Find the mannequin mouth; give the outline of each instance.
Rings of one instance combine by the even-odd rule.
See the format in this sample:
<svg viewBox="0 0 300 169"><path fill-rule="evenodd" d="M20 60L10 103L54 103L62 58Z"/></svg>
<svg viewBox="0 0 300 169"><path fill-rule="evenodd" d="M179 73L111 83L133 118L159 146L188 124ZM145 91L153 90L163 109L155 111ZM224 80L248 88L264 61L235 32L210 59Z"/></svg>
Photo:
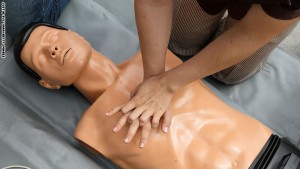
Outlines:
<svg viewBox="0 0 300 169"><path fill-rule="evenodd" d="M61 61L61 66L63 66L65 62L65 60L69 51L72 49L71 48L67 49L67 50L64 54L63 56L62 54Z"/></svg>

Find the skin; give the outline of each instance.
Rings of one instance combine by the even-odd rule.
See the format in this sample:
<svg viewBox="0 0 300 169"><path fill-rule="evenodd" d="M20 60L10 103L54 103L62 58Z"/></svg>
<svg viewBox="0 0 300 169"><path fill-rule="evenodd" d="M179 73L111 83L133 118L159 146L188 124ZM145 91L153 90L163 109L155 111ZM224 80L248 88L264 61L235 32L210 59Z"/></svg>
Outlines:
<svg viewBox="0 0 300 169"><path fill-rule="evenodd" d="M51 82L51 84L57 84L67 86L74 83L79 77L79 75L86 66L91 55L92 50L87 42L81 43L74 43L81 38L78 36L70 36L70 34L74 34L74 32L68 31L58 31L55 29L48 29L48 27L40 26L34 31L36 32L32 34L33 38L38 37L42 38L38 41L30 41L25 45L24 49L21 54L23 57L25 52L26 53L31 56L31 60L24 60L23 62L33 68L34 71L39 72L42 78L42 84L46 84L46 82ZM37 49L32 50L26 46L33 46ZM76 67L74 72L70 71L72 67ZM49 73L44 73L44 70L52 71ZM67 42L62 44L56 42L61 41ZM61 76L57 76L57 74L61 74ZM65 77L69 77L66 81Z"/></svg>
<svg viewBox="0 0 300 169"><path fill-rule="evenodd" d="M55 31L60 35L50 46L57 46L59 50L63 46L70 46L70 42L63 36L76 40L76 44L72 48L79 47L88 43L74 33L41 26L34 30L21 53L22 60L38 73L46 83L55 86L71 83L94 104L84 113L76 129L75 137L91 149L105 156L123 168L172 168L176 169L187 168L248 168L271 135L271 131L261 123L231 108L219 99L201 82L197 80L174 93L168 112L173 115L173 123L167 134L162 132L158 129L152 129L149 121L141 129L138 122L127 124L127 114L118 113L111 117L106 117L106 112L117 106L127 102L135 88L143 79L143 67L141 53L136 54L133 58L118 66L114 64L108 59L87 45L81 50L82 54L90 52L90 56L78 56L77 50L66 57L73 64L87 63L81 67L57 68L61 62L49 60L47 66L39 68L35 62L40 63L46 56L53 60L52 53L48 52L43 40L48 30ZM169 51L166 54L166 62L165 69L170 70L182 63ZM60 69L59 76L63 76L60 81L45 78L55 76ZM119 140L125 137L132 139L132 144L125 144ZM147 146L142 149L138 148L149 135ZM67 72L75 72L79 72L75 77L67 77ZM118 131L111 131L117 123ZM142 140L134 135L140 135ZM68 60L64 60L67 65Z"/></svg>
<svg viewBox="0 0 300 169"><path fill-rule="evenodd" d="M75 137L117 164L122 168L141 168L145 169L160 168L172 168L176 169L187 168L210 168L215 169L228 168L248 168L251 164L270 136L271 131L254 119L250 118L226 105L215 96L211 92L202 82L196 81L182 88L175 93L168 110L173 116L173 122L168 133L164 133L159 129L152 129L146 146L142 149L138 148L140 145L140 136L146 134L133 123L129 126L125 117L122 121L123 128L118 130L118 135L111 130L120 119L124 117L120 112L107 119L104 113L113 107L127 102L130 98L130 92L143 80L141 59L139 54L127 67L120 72L119 77L95 102L85 113L78 125L76 130ZM119 140L125 137L132 139L130 144L124 144ZM167 71L175 65L168 65L170 57L166 66ZM168 56L175 58L175 56L168 52ZM254 142L251 138L255 138Z"/></svg>
<svg viewBox="0 0 300 169"><path fill-rule="evenodd" d="M26 65L40 75L41 79L39 80L39 84L44 87L50 89L59 89L64 86L74 85L90 102L94 102L115 80L118 76L119 72L132 60L130 59L117 66L110 60L101 54L92 49L88 42L76 33L69 30L68 31L55 29L50 27L40 26L33 31L21 52L21 59ZM141 138L141 144L145 145L150 131L150 124L149 120L143 128L144 134ZM132 138L133 136L130 130L126 138ZM132 125L134 130L137 123L133 123ZM129 116L125 115L123 119ZM71 48L68 53L66 51Z"/></svg>
<svg viewBox="0 0 300 169"><path fill-rule="evenodd" d="M107 87L111 85L118 74L119 68L111 61L97 52L91 47L89 43L76 33L69 30L68 31L60 30L44 26L38 26L31 34L21 53L21 60L29 67L40 75L41 79L39 82L43 87L50 89L58 89L62 86L66 86L73 85L87 97L92 103L104 92ZM86 81L92 81L93 78L98 76L99 80L92 83L86 83ZM112 71L93 71L96 69L108 69Z"/></svg>
<svg viewBox="0 0 300 169"><path fill-rule="evenodd" d="M260 5L252 5L245 17L236 24L230 29L226 31L218 37L192 58L186 62L177 66L172 69L165 71L164 67L165 63L165 55L171 31L173 0L137 0L135 3L135 11L143 63L145 69L144 74L144 80L139 86L134 96L126 103L112 110L108 113L114 114L120 110L125 114L129 114L128 122L132 123L138 119L142 126L143 124L153 117L152 124L153 129L157 127L161 117L172 116L166 113L175 92L184 86L189 84L196 80L213 74L238 63L246 59L272 39L299 20L299 17L291 20L280 20L273 18L265 13ZM166 132L171 122L171 117L167 117L170 121L166 122L164 128ZM259 30L257 27L259 24Z"/></svg>

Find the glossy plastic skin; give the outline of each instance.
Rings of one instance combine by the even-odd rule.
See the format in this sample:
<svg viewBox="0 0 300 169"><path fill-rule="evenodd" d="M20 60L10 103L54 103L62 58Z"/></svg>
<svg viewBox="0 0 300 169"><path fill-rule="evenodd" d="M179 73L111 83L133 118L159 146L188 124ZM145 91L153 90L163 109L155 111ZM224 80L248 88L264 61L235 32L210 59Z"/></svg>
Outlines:
<svg viewBox="0 0 300 169"><path fill-rule="evenodd" d="M141 132L140 128L131 143L126 144L122 141L128 132L129 124L117 133L112 132L113 128L123 114L119 113L111 117L106 117L105 113L129 100L130 93L143 79L142 59L139 53L129 60L118 66L102 55L91 48L87 42L74 33L41 26L33 32L21 53L23 61L41 76L40 84L49 88L58 88L63 85L68 85L72 84L90 100L93 104L84 114L77 127L75 137L84 143L90 148L100 153L123 168L151 169L155 168L190 169L198 168L209 169L227 169L234 168L245 169L250 166L272 133L268 128L256 120L241 113L228 106L219 99L200 81L196 81L180 89L174 94L169 110L173 114L172 124L167 134L162 132L160 128L152 130L146 146L142 150L139 146ZM166 70L172 68L181 63L169 50L166 55ZM50 29L57 37L47 46L42 44ZM51 79L60 69L62 78ZM59 66L38 66L45 62ZM76 72L69 79L66 72ZM66 36L77 43L70 42L62 37ZM74 49L66 55L64 51L70 48ZM56 48L58 53L56 57L52 55ZM42 55L46 55L42 61L38 61ZM75 67L69 66L71 63L79 66ZM75 58L79 55L87 57ZM87 48L82 50L79 48Z"/></svg>

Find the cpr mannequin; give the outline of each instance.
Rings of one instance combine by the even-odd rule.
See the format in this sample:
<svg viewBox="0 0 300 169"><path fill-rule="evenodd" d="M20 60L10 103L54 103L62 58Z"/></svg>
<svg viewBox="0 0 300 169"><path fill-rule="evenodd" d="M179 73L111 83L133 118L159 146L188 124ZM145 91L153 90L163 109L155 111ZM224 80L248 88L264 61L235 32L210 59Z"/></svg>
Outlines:
<svg viewBox="0 0 300 169"><path fill-rule="evenodd" d="M139 148L139 137L141 133L140 128L130 144L125 144L121 142L127 133L129 126L128 124L117 134L111 130L122 116L121 112L107 119L105 113L129 100L130 93L143 79L142 59L139 52L129 60L117 66L107 58L93 49L82 37L71 31L57 29L46 26L37 26L32 33L21 51L21 60L41 77L39 83L46 88L58 89L62 86L74 85L85 97L93 103L89 109L85 112L78 125L75 133L75 137L92 149L103 155L123 168L151 169L155 168L190 169L198 168L205 169L215 169L234 168L245 169L249 167L272 134L270 130L259 122L235 110L224 103L219 99L200 81L196 81L182 88L174 94L169 110L173 114L172 124L168 133L164 133L159 129L152 130L147 144L143 149ZM166 70L172 68L181 63L169 50L166 55Z"/></svg>

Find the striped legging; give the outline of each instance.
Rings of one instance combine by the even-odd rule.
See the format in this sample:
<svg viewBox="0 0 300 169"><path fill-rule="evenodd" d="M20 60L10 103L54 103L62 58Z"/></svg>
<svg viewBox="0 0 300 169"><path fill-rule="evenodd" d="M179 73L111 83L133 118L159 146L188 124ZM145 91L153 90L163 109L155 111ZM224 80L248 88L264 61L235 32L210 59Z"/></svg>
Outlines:
<svg viewBox="0 0 300 169"><path fill-rule="evenodd" d="M216 15L210 15L201 9L196 0L174 0L175 4L174 3L173 22L172 31L169 44L169 49L178 56L184 60L188 59L196 54L202 49L212 40L223 32L232 27L232 26L239 21L228 16L224 18L225 10L221 12ZM273 39L268 43L250 56L245 60L239 63L212 75L216 79L226 84L235 84L243 81L247 79L259 71L262 67L271 52L293 29L296 25L296 23Z"/></svg>

